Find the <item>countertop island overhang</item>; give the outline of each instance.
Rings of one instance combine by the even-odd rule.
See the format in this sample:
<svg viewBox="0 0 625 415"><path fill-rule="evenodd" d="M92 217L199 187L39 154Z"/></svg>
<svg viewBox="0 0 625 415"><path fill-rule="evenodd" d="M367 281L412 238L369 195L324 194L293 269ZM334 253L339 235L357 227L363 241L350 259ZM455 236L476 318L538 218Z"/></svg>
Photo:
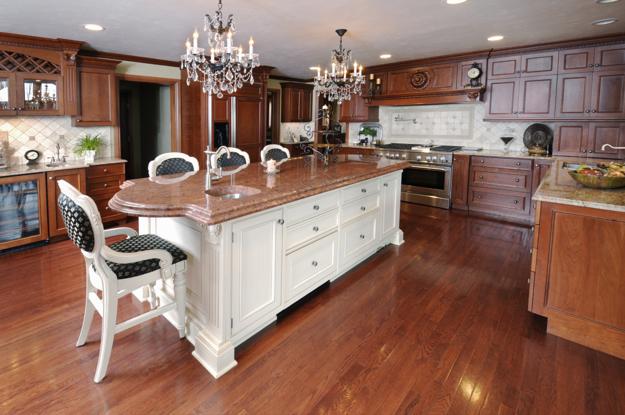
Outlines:
<svg viewBox="0 0 625 415"><path fill-rule="evenodd" d="M213 182L210 191L206 192L206 171L128 181L109 203L111 208L128 214L140 216L140 232L156 234L176 244L188 254L186 277L187 338L196 347L192 354L216 379L237 365L234 348L275 321L278 313L297 302L320 286L341 276L388 244L401 245L404 237L399 222L402 171L409 163L372 156L340 155L327 165L313 157L289 160L281 165L279 174L267 175L260 164L251 164L237 172ZM173 287L168 280L156 287L160 296L173 298ZM222 197L232 191L241 192L240 200ZM146 300L146 292L136 292L137 297ZM165 315L171 322L175 321L175 315Z"/></svg>

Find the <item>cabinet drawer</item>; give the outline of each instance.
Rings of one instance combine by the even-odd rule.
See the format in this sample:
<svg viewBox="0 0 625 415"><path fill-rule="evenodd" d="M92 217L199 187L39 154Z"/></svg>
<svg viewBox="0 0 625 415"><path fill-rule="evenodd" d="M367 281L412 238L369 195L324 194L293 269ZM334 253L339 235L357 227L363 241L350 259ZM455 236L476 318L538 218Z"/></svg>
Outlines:
<svg viewBox="0 0 625 415"><path fill-rule="evenodd" d="M472 156L471 161L471 165L474 166L497 168L515 169L522 170L531 170L532 161L529 159L504 158L498 157L492 157Z"/></svg>
<svg viewBox="0 0 625 415"><path fill-rule="evenodd" d="M285 244L287 250L313 239L316 237L336 228L338 225L338 209L333 210L308 220L287 228L286 233Z"/></svg>
<svg viewBox="0 0 625 415"><path fill-rule="evenodd" d="M529 215L530 207L530 194L526 193L480 188L474 188L472 187L469 192L469 202L470 210L499 214L502 215L511 214L515 216Z"/></svg>
<svg viewBox="0 0 625 415"><path fill-rule="evenodd" d="M120 186L123 181L123 176L114 176L110 177L101 177L94 179L87 179L87 193L90 195L94 195L103 193L111 191L111 190L118 191Z"/></svg>
<svg viewBox="0 0 625 415"><path fill-rule="evenodd" d="M529 192L531 188L531 175L529 171L506 172L499 170L494 170L476 167L473 167L471 173L471 181L472 185L498 188L503 189L523 191Z"/></svg>
<svg viewBox="0 0 625 415"><path fill-rule="evenodd" d="M379 179L374 179L366 181L353 185L349 186L341 190L341 199L343 203L345 203L373 193L379 192L380 187L380 183Z"/></svg>
<svg viewBox="0 0 625 415"><path fill-rule="evenodd" d="M110 194L107 194L94 199L94 201L102 218L103 222L114 220L122 219L126 217L126 215L122 213L112 210L108 205L109 200L113 197L114 193Z"/></svg>
<svg viewBox="0 0 625 415"><path fill-rule="evenodd" d="M287 226L292 225L293 223L311 218L321 213L338 208L338 191L331 192L313 196L289 205L285 207L284 216Z"/></svg>
<svg viewBox="0 0 625 415"><path fill-rule="evenodd" d="M116 163L118 164L94 165L88 167L86 172L87 178L100 177L104 176L117 175L125 175L124 167L124 163Z"/></svg>
<svg viewBox="0 0 625 415"><path fill-rule="evenodd" d="M376 209L380 206L380 197L379 192L354 201L350 203L345 204L341 209L341 223L343 224L349 221L364 215Z"/></svg>
<svg viewBox="0 0 625 415"><path fill-rule="evenodd" d="M338 263L337 259L338 247L338 234L335 232L304 247L291 253L286 256L285 271L284 282L285 280L285 302L290 302L296 300L307 292L326 281L337 272Z"/></svg>
<svg viewBox="0 0 625 415"><path fill-rule="evenodd" d="M341 252L341 260L348 263L356 262L364 252L365 253L375 245L378 229L377 215L368 215L342 229Z"/></svg>

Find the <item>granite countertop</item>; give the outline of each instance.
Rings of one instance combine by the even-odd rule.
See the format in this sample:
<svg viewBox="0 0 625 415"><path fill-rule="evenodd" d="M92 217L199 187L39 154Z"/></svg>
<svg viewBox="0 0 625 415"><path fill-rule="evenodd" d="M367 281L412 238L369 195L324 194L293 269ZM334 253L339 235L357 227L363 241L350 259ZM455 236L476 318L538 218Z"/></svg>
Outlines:
<svg viewBox="0 0 625 415"><path fill-rule="evenodd" d="M389 160L384 158L356 155L338 155L337 160L326 167L315 157L308 157L291 159L279 166L280 172L274 175L267 175L260 163L253 163L232 175L226 176L213 182L212 191L218 192L228 186L234 186L232 191L244 193L256 190L257 194L250 194L240 199L225 199L218 196L210 196L205 193L206 170L178 175L171 175L127 181L109 202L109 206L114 210L137 216L148 217L184 216L203 224L216 224L281 205L331 190L407 168L410 164L404 161Z"/></svg>
<svg viewBox="0 0 625 415"><path fill-rule="evenodd" d="M608 190L593 189L582 186L573 180L568 173L567 169L563 168L563 163L589 163L606 160L569 159L565 160L558 158L541 184L532 198L539 201L586 207L614 211L625 212L625 188Z"/></svg>
<svg viewBox="0 0 625 415"><path fill-rule="evenodd" d="M94 163L86 164L84 162L75 160L70 161L62 165L53 167L47 167L44 162L39 163L31 166L26 164L11 166L6 169L0 169L0 177L6 177L39 173L44 173L50 171L55 171L79 168L86 168L90 166L104 165L108 164L125 163L128 161L116 158L103 158L101 159L96 159Z"/></svg>
<svg viewBox="0 0 625 415"><path fill-rule="evenodd" d="M522 151L513 151L505 152L502 150L492 150L485 149L478 151L470 151L462 150L454 152L454 154L467 155L473 156L496 157L512 158L531 159L545 159L552 160L555 158L552 156L544 156L530 155L526 152Z"/></svg>

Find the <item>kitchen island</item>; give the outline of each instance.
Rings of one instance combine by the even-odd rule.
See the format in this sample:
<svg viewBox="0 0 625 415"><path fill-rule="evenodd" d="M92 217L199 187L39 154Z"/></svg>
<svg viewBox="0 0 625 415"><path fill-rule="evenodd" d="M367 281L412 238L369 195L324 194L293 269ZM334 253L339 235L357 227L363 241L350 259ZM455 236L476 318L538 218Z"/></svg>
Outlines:
<svg viewBox="0 0 625 415"><path fill-rule="evenodd" d="M328 281L334 280L387 244L401 245L404 236L399 226L401 172L409 163L376 157L356 155L340 155L327 165L314 157L292 159L281 165L279 174L267 175L260 164L255 163L213 182L211 188L206 191L206 171L129 181L109 202L111 209L141 217L140 232L157 234L180 246L188 255L187 284L187 338L196 346L193 354L215 378L236 366L234 348L276 320L277 314ZM166 283L159 291L163 296L173 296L173 288Z"/></svg>
<svg viewBox="0 0 625 415"><path fill-rule="evenodd" d="M566 165L569 161L558 160L533 196L539 203L537 207L532 252L529 299L529 311L548 318L547 332L604 352L625 360L625 189L605 190L590 189L575 183L568 173Z"/></svg>

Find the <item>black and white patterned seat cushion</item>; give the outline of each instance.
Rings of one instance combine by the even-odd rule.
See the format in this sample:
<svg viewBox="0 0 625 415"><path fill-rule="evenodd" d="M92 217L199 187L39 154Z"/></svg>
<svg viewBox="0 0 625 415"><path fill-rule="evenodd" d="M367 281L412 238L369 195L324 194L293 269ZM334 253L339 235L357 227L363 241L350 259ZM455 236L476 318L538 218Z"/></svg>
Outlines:
<svg viewBox="0 0 625 415"><path fill-rule="evenodd" d="M277 148L273 148L273 149L268 150L265 155L265 159L268 160L272 159L278 162L279 161L283 160L288 158L288 155L282 150Z"/></svg>
<svg viewBox="0 0 625 415"><path fill-rule="evenodd" d="M75 245L81 249L88 252L92 252L94 248L94 234L91 222L87 214L84 210L65 194L61 193L57 201L68 235Z"/></svg>
<svg viewBox="0 0 625 415"><path fill-rule="evenodd" d="M224 153L218 157L217 161L217 165L221 167L237 167L242 166L247 164L246 160L244 156L240 154L232 152L230 158L228 158L227 153Z"/></svg>
<svg viewBox="0 0 625 415"><path fill-rule="evenodd" d="M119 252L128 253L139 252L154 249L162 249L168 251L172 256L174 264L187 259L187 255L180 249L169 242L158 236L149 234L134 236L112 244L109 247L113 250ZM106 263L118 279L130 278L148 273L160 269L159 259L150 259L127 264L120 264L108 261Z"/></svg>
<svg viewBox="0 0 625 415"><path fill-rule="evenodd" d="M157 166L156 171L157 176L174 174L190 172L194 171L193 164L181 158L172 158L164 160L160 165Z"/></svg>

